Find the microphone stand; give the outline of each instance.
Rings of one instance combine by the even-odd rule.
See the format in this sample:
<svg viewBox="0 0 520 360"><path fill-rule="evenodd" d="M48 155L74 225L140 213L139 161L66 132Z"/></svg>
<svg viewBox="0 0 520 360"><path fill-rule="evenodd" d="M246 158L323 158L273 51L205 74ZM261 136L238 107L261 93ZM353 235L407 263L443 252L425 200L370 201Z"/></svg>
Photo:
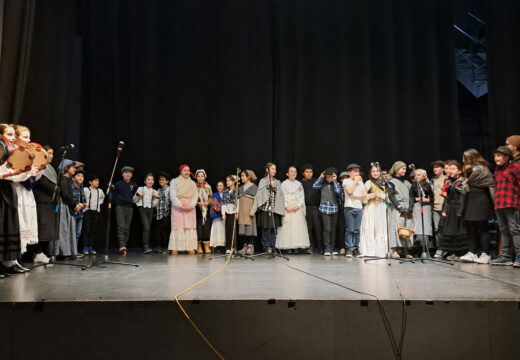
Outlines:
<svg viewBox="0 0 520 360"><path fill-rule="evenodd" d="M89 269L97 266L101 267L105 264L110 264L130 266L139 267L139 264L130 263L124 262L110 261L108 253L109 249L109 242L111 223L112 197L112 191L113 187L112 183L115 172L119 158L122 151L122 146L118 148L117 153L108 186L107 187L107 192L106 197L108 200L107 221L106 225L105 242L105 255L103 256L103 260L97 262L93 262L85 268Z"/></svg>
<svg viewBox="0 0 520 360"><path fill-rule="evenodd" d="M394 258L391 256L391 252L389 236L389 205L388 207L389 201L389 196L388 192L389 188L395 186L389 182L386 178L381 175L381 179L385 184L384 194L385 192L386 218L386 222L387 234L386 238L387 244L387 251L385 257L369 256L364 256L363 260L365 263L370 261L381 260L386 260L388 265L391 266L391 261L398 261L399 264L406 263L414 263L415 261L414 259L398 258ZM381 174L381 169L378 161L370 165L376 166Z"/></svg>
<svg viewBox="0 0 520 360"><path fill-rule="evenodd" d="M62 178L64 170L62 166L67 154L69 147L63 147L61 159L58 168L58 174L56 183L54 189L52 198L55 205L54 235L54 236L59 238L59 229L61 214L61 203L59 193L60 189L59 187L60 179ZM52 255L48 264L42 263L31 266L31 269L43 266L45 267L50 264L53 265L60 265L81 267L83 271L86 265L82 264L76 264L65 262L56 262L56 256ZM54 242L59 240L53 240Z"/></svg>
<svg viewBox="0 0 520 360"><path fill-rule="evenodd" d="M236 227L238 220L238 212L236 211L238 208L238 200L240 180L240 168L237 168L237 174L236 172L237 180L235 186L235 202L234 200L235 208L235 214L233 226L232 242L231 253L222 255L214 256L213 252L209 259L209 260L213 260L213 259L231 256L234 258L240 257L252 260L254 260L253 255L242 254L237 251L237 232Z"/></svg>
<svg viewBox="0 0 520 360"><path fill-rule="evenodd" d="M417 176L415 165L411 163L410 167L414 173L415 181L417 185L419 191L420 201L419 199L421 217L422 233L423 231L421 245L422 243L422 253L420 259L422 263L425 263L425 260L453 265L455 264L452 262L440 259L436 259L432 258L428 250L425 233L424 222L424 206L423 199L425 196L424 188L422 186ZM432 231L433 234L433 228Z"/></svg>
<svg viewBox="0 0 520 360"><path fill-rule="evenodd" d="M273 252L272 253L264 252L258 254L250 255L253 257L266 256L270 256L271 258L278 257L282 258L286 260L290 260L290 259L282 254L280 249L275 248ZM270 169L268 169L269 183L269 202L272 197L272 194L274 187L271 182L274 182L274 178L271 175ZM274 219L274 210L275 209L271 208L269 214L273 228L274 233L276 238L277 236L277 232L276 225ZM277 250L278 252L275 251Z"/></svg>

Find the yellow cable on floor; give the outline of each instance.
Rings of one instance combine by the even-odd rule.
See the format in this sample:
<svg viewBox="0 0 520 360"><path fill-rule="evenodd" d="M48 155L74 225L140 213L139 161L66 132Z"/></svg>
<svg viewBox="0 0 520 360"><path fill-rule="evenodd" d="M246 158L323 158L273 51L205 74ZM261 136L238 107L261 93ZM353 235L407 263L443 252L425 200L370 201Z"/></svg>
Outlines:
<svg viewBox="0 0 520 360"><path fill-rule="evenodd" d="M229 254L226 261L223 266L218 269L214 272L200 280L188 288L181 292L175 295L175 300L180 309L188 321L198 334L210 348L218 357L218 358L223 360L225 359L222 355L202 332L197 326L191 319L188 314L179 301L178 297L190 291L226 268L230 261L233 254L233 250ZM240 169L237 168L237 177L235 189L235 210L237 207L238 199L239 175ZM233 249L236 231L237 216L235 216L233 227L233 234L231 244L231 249Z"/></svg>

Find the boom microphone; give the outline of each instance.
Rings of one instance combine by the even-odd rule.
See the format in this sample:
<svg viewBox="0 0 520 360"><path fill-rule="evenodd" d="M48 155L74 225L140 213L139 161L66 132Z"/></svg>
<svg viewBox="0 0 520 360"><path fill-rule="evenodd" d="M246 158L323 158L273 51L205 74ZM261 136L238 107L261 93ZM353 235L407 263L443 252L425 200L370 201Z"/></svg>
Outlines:
<svg viewBox="0 0 520 360"><path fill-rule="evenodd" d="M124 141L120 141L118 145L118 149L117 147L118 152L121 152L123 149L124 145Z"/></svg>

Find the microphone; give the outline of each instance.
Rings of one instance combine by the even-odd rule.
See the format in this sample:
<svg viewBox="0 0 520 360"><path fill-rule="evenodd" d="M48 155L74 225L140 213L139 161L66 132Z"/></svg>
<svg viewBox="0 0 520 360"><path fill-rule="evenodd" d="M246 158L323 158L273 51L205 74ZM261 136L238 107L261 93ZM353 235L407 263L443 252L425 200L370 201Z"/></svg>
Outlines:
<svg viewBox="0 0 520 360"><path fill-rule="evenodd" d="M408 166L410 169L415 169L415 165L413 163Z"/></svg>
<svg viewBox="0 0 520 360"><path fill-rule="evenodd" d="M73 144L67 144L69 145L65 145L61 147L60 146L60 150L69 150L74 148L76 146Z"/></svg>
<svg viewBox="0 0 520 360"><path fill-rule="evenodd" d="M380 167L379 162L373 162L369 165L371 165L371 167L375 167L379 168Z"/></svg>
<svg viewBox="0 0 520 360"><path fill-rule="evenodd" d="M124 145L124 141L121 140L118 145L117 151L120 152L123 150Z"/></svg>

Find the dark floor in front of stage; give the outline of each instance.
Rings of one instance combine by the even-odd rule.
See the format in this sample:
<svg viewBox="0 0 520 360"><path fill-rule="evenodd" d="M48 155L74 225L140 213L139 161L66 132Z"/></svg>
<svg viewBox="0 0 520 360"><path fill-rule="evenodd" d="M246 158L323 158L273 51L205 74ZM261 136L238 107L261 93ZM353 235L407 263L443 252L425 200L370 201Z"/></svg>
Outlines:
<svg viewBox="0 0 520 360"><path fill-rule="evenodd" d="M175 295L216 270L224 264L225 258L210 260L208 255L189 256L185 255L172 256L157 254L144 255L130 254L126 256L113 256L110 260L140 263L139 267L122 266L110 264L85 270L78 267L54 265L35 268L32 272L0 280L0 302L63 301L127 301L172 300ZM327 258L321 255L292 255L288 261L290 265L359 291L375 295L384 300L400 300L398 287L406 300L444 301L469 300L520 300L520 269L482 265L457 263L453 266L436 263L400 263L393 261L390 267L385 259L366 263L361 259L347 259L343 256ZM265 300L269 299L318 300L355 300L372 298L343 288L289 268L281 258L258 258L254 261L243 259L232 259L227 268L196 288L181 297L185 300L195 299L206 300ZM91 256L72 263L88 263L97 257Z"/></svg>

